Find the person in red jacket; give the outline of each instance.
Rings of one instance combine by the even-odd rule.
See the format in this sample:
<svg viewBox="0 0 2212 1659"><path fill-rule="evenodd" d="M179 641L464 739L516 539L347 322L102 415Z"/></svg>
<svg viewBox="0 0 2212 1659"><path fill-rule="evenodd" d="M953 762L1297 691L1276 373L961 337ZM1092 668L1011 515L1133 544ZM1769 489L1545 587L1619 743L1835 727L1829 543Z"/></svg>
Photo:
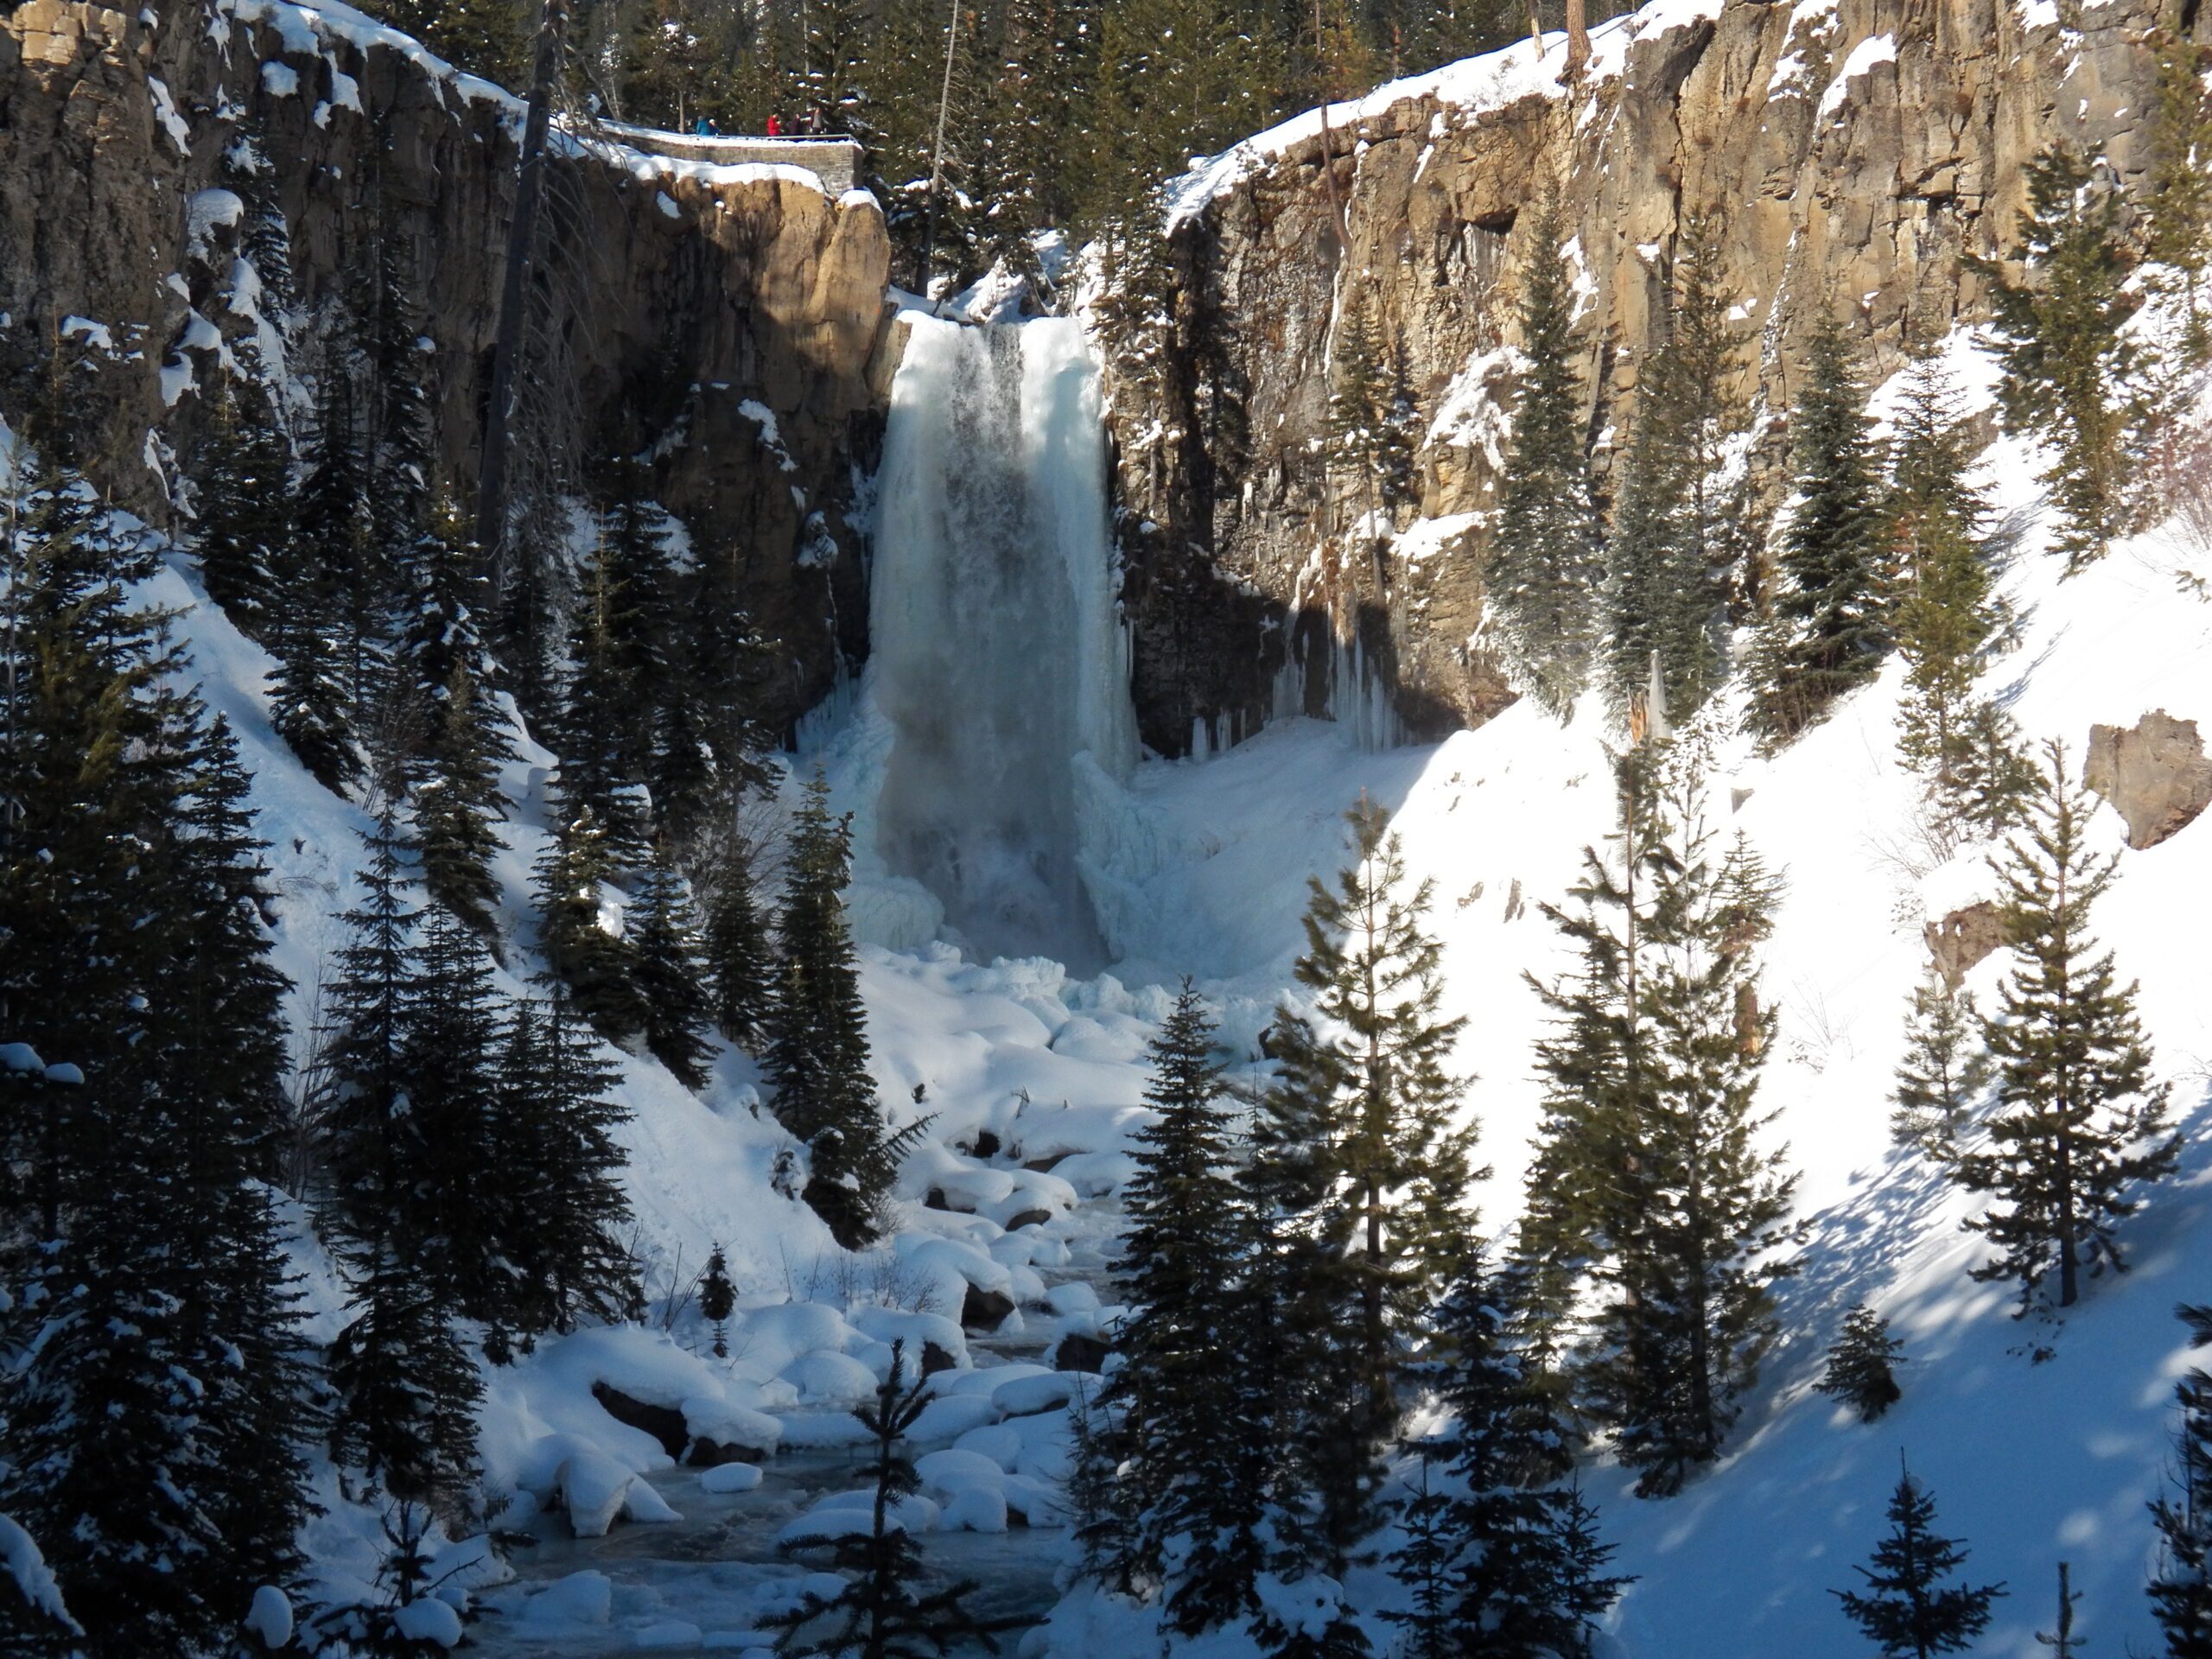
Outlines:
<svg viewBox="0 0 2212 1659"><path fill-rule="evenodd" d="M783 127L779 115L772 111L767 118L766 126L766 136L778 137L783 136Z"/></svg>

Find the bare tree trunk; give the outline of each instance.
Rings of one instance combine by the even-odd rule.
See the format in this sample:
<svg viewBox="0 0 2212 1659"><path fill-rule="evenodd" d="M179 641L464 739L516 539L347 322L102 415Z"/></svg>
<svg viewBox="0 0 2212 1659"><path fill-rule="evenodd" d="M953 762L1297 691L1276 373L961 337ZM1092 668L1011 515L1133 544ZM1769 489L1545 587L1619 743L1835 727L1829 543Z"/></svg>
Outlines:
<svg viewBox="0 0 2212 1659"><path fill-rule="evenodd" d="M543 0L525 128L519 156L516 200L510 226L478 495L476 535L483 560L496 564L507 525L506 471L530 269L533 262L544 181L544 156L551 109L557 90L566 20L566 0Z"/></svg>
<svg viewBox="0 0 2212 1659"><path fill-rule="evenodd" d="M1567 49L1564 79L1570 83L1577 80L1592 54L1586 23L1586 0L1566 0L1565 7Z"/></svg>
<svg viewBox="0 0 2212 1659"><path fill-rule="evenodd" d="M955 66L959 15L958 0L952 0L950 9L946 50L934 137L926 220L917 280L917 290L925 300L928 298L942 185L942 165L948 112Z"/></svg>

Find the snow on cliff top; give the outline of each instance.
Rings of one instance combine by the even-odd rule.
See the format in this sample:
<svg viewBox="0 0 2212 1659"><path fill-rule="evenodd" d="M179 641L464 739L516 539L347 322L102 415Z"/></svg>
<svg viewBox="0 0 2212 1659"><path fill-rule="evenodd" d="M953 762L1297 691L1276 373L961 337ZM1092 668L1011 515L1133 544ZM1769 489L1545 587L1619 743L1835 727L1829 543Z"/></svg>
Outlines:
<svg viewBox="0 0 2212 1659"><path fill-rule="evenodd" d="M1429 99L1464 118L1502 109L1530 97L1559 98L1567 47L1564 31L1546 33L1540 50L1532 39L1385 84L1356 100L1330 105L1325 111L1327 127L1347 130L1346 145L1357 143L1358 124L1378 118L1399 104ZM1166 186L1166 225L1171 230L1324 129L1325 111L1319 107L1300 113L1211 157L1193 157L1189 171ZM1586 87L1621 76L1632 44L1719 16L1724 0L1655 0L1635 12L1606 21L1590 29L1592 54L1582 74Z"/></svg>

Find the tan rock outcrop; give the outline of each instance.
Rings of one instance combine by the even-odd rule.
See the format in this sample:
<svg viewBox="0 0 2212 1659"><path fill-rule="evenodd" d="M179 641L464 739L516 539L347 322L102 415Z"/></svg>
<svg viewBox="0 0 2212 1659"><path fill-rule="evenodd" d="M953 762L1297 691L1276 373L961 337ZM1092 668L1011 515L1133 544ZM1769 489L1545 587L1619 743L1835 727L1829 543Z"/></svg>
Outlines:
<svg viewBox="0 0 2212 1659"><path fill-rule="evenodd" d="M2027 161L2055 139L2106 154L2124 177L2139 169L2153 79L2151 0L2030 6L2025 0L1840 0L1833 9L1715 0L1659 6L1598 30L1592 67L1571 94L1529 65L1487 100L1376 98L1318 131L1261 153L1243 178L1193 209L1173 238L1180 294L1161 395L1134 359L1118 363L1114 407L1128 524L1156 528L1125 536L1146 741L1179 752L1195 717L1247 728L1264 717L1288 639L1357 636L1415 727L1480 721L1511 696L1480 646L1486 535L1515 375L1516 305L1525 211L1554 183L1562 191L1584 278L1580 365L1601 470L1626 423L1677 232L1693 212L1718 225L1721 280L1737 302L1741 367L1731 389L1754 418L1764 507L1777 504L1782 427L1807 321L1818 308L1844 309L1876 377L1899 367L1907 320L1936 330L1982 314L1980 284L1961 259L2008 240ZM1435 525L1382 559L1319 551L1330 329L1357 289L1403 365L1422 423L1421 513ZM1350 234L1339 240L1323 166L1332 171Z"/></svg>
<svg viewBox="0 0 2212 1659"><path fill-rule="evenodd" d="M2138 850L2155 846L2193 823L2212 800L2212 760L2208 760L2195 721L2177 720L2162 711L2152 711L2129 728L2099 724L2092 728L2083 774L2084 784L2113 807L2128 824L2128 844Z"/></svg>
<svg viewBox="0 0 2212 1659"><path fill-rule="evenodd" d="M303 315L362 295L385 240L428 338L440 483L467 498L474 489L520 121L513 100L454 73L403 36L301 9L241 0L128 13L60 0L30 0L0 16L0 413L19 414L27 372L63 318L102 324L113 350L93 354L85 387L92 469L118 499L158 524L177 521L175 457L189 454L200 407L187 380L206 382L213 364L208 325L228 340L248 326L229 299L237 224L193 207L201 192L239 188L225 152L249 142L269 164L259 182L289 224L293 279ZM793 659L769 690L772 715L793 715L828 689L839 644L851 658L866 649L859 534L844 521L856 459L867 468L880 437L881 401L868 374L882 321L889 242L873 199L830 194L762 169L714 169L604 145L570 146L552 175L556 252L543 280L555 349L539 372L570 455L658 441L657 492L690 523L700 549L741 560L754 618ZM312 374L318 345L312 321L291 344L294 370Z"/></svg>

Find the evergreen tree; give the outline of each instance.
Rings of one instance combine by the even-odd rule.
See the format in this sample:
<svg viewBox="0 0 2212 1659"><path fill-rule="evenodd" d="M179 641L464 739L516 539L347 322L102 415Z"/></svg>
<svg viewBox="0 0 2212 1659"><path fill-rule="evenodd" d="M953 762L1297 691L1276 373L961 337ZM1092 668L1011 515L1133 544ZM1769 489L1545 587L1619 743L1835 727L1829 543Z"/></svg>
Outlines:
<svg viewBox="0 0 2212 1659"><path fill-rule="evenodd" d="M780 1122L810 1148L810 1178L804 1196L848 1249L874 1242L904 1143L887 1131L868 1066L869 1052L853 945L841 895L850 877L850 819L830 815L827 782L818 774L807 784L791 833L786 889L775 928L779 963L764 1067L775 1087L774 1109Z"/></svg>
<svg viewBox="0 0 2212 1659"><path fill-rule="evenodd" d="M775 971L767 925L756 892L753 848L741 826L727 826L710 845L710 868L703 883L704 919L702 948L713 1022L728 1041L748 1054L760 1048L769 1022Z"/></svg>
<svg viewBox="0 0 2212 1659"><path fill-rule="evenodd" d="M407 1096L403 1123L387 1129L388 1156L397 1162L394 1225L413 1270L472 1318L486 1319L511 1305L513 1264L505 1251L496 1185L507 1150L496 1135L502 1007L493 982L491 961L481 939L455 918L435 906L429 909L416 957L416 974L403 1061Z"/></svg>
<svg viewBox="0 0 2212 1659"><path fill-rule="evenodd" d="M1662 327L1639 377L1636 409L1608 546L1605 588L1607 685L1615 703L1624 708L1645 695L1656 676L1668 718L1680 720L1696 709L1720 679L1721 592L1715 557L1722 544L1721 500L1714 486L1721 442L1736 415L1726 393L1737 358L1727 321L1728 300L1716 282L1715 226L1692 218L1679 235Z"/></svg>
<svg viewBox="0 0 2212 1659"><path fill-rule="evenodd" d="M1847 1402L1858 1411L1862 1421L1874 1421L1901 1397L1892 1368L1902 1357L1902 1346L1889 1337L1887 1322L1861 1301L1848 1311L1838 1337L1828 1351L1827 1369L1817 1389Z"/></svg>
<svg viewBox="0 0 2212 1659"><path fill-rule="evenodd" d="M714 1331L713 1352L717 1358L728 1358L727 1323L735 1311L735 1287L729 1277L723 1249L717 1241L712 1247L709 1259L701 1281L699 1300L702 1316L709 1321Z"/></svg>
<svg viewBox="0 0 2212 1659"><path fill-rule="evenodd" d="M2005 1592L2002 1584L1976 1586L1948 1583L1967 1560L1963 1544L1935 1533L1936 1510L1931 1494L1907 1471L1903 1471L1887 1509L1891 1530L1876 1547L1869 1566L1857 1569L1866 1581L1865 1592L1835 1591L1846 1613L1886 1659L1933 1659L1933 1656L1964 1650L1990 1623L1992 1603Z"/></svg>
<svg viewBox="0 0 2212 1659"><path fill-rule="evenodd" d="M1397 1516L1405 1538L1389 1559L1390 1573L1408 1592L1408 1605L1385 1611L1384 1617L1406 1630L1402 1650L1406 1659L1449 1659L1457 1650L1452 1579L1459 1559L1458 1541L1452 1528L1452 1499L1435 1484L1437 1449L1425 1441L1416 1448L1420 1458L1418 1480Z"/></svg>
<svg viewBox="0 0 2212 1659"><path fill-rule="evenodd" d="M892 1367L872 1403L853 1411L873 1440L874 1499L869 1532L838 1539L832 1546L832 1560L849 1577L844 1589L833 1598L806 1587L798 1605L766 1621L767 1627L783 1632L782 1650L798 1656L834 1656L836 1659L920 1659L923 1655L944 1656L962 1641L978 1641L995 1653L995 1625L975 1618L963 1605L976 1583L963 1580L922 1594L918 1587L924 1568L920 1547L894 1508L918 1491L918 1479L899 1446L929 1402L926 1379L906 1380L902 1342L893 1343ZM822 1636L807 1637L808 1626L831 1620L835 1628Z"/></svg>
<svg viewBox="0 0 2212 1659"><path fill-rule="evenodd" d="M495 671L480 629L489 611L489 584L477 573L474 550L466 540L456 508L443 503L415 548L416 594L402 648L413 728L421 734L420 748L408 766L424 884L430 896L480 934L492 936L499 893L492 862L503 846L496 824L506 816L499 770L516 755L507 723L492 692Z"/></svg>
<svg viewBox="0 0 2212 1659"><path fill-rule="evenodd" d="M376 1599L329 1610L313 1620L319 1653L336 1649L365 1659L438 1659L460 1643L467 1615L435 1594L441 1583L429 1540L432 1511L416 1502L404 1499L387 1506L378 1522L385 1544L376 1578Z"/></svg>
<svg viewBox="0 0 2212 1659"><path fill-rule="evenodd" d="M2043 480L2050 486L2060 520L2053 547L2065 555L2069 575L2103 555L2130 518L2126 470L2155 416L2143 348L2123 331L2144 297L2128 285L2133 262L2121 228L2126 205L2116 181L2062 143L2044 150L2027 167L2029 207L2009 258L2023 270L2016 281L1998 261L1976 260L1975 267L1989 283L1997 342L1992 348L2003 370L1999 401L2007 431L2031 435L2046 444L2054 457Z"/></svg>
<svg viewBox="0 0 2212 1659"><path fill-rule="evenodd" d="M1559 1023L1538 1052L1549 1087L1520 1246L1535 1357L1545 1365L1561 1363L1567 1314L1586 1285L1599 1287L1604 1305L1576 1380L1587 1409L1613 1426L1622 1461L1643 1471L1637 1490L1648 1495L1675 1491L1693 1467L1714 1457L1776 1330L1770 1281L1787 1268L1771 1258L1794 1181L1757 1141L1771 1116L1758 1113L1755 1095L1774 1014L1757 1010L1754 943L1764 931L1764 878L1714 851L1703 817L1703 754L1688 741L1673 749L1642 745L1619 763L1624 828L1614 858L1589 850L1573 912L1548 912L1583 951L1580 973L1542 991Z"/></svg>
<svg viewBox="0 0 2212 1659"><path fill-rule="evenodd" d="M566 988L578 1013L610 1041L625 1042L644 1027L645 1014L637 994L628 942L610 932L602 921L604 885L613 872L607 838L587 804L556 817L552 839L534 869L535 905L539 925L539 946L550 974Z"/></svg>
<svg viewBox="0 0 2212 1659"><path fill-rule="evenodd" d="M2029 823L1993 863L2005 885L2004 934L2016 957L1996 1014L1984 1021L1985 1036L1997 1070L1999 1109L1989 1124L1993 1149L1961 1157L1957 1177L1968 1190L1995 1194L2001 1207L1966 1224L1990 1240L1998 1254L1974 1272L1977 1279L2018 1278L2024 1313L2054 1266L2059 1273L2058 1306L2077 1300L2080 1273L2126 1268L2112 1230L2141 1205L2128 1189L2169 1175L2178 1160L2179 1137L2166 1129L2166 1090L2151 1079L2151 1058L2134 1007L2135 987L2117 988L2112 954L2096 955L2088 913L2111 881L2116 859L2096 859L2085 842L2091 800L2069 781L2063 748L2052 743Z"/></svg>
<svg viewBox="0 0 2212 1659"><path fill-rule="evenodd" d="M347 1252L348 1319L328 1353L328 1381L340 1401L333 1422L333 1458L366 1474L373 1490L399 1500L423 1503L448 1519L467 1514L477 1475L474 1410L482 1387L436 1293L389 1238L358 1245Z"/></svg>
<svg viewBox="0 0 2212 1659"><path fill-rule="evenodd" d="M2179 1414L2171 1494L2164 1492L2149 1504L2160 1540L2159 1564L2147 1590L2164 1638L2167 1659L2204 1659L2212 1654L2212 1377L2200 1366L2192 1368L2175 1386ZM2190 1328L2192 1348L2212 1344L2212 1310L2184 1306L2177 1311Z"/></svg>
<svg viewBox="0 0 2212 1659"><path fill-rule="evenodd" d="M359 327L343 306L334 306L321 321L324 359L317 378L313 452L301 486L297 518L305 568L320 578L321 592L307 596L327 609L325 642L347 714L357 718L382 681L394 585L378 493L390 480L378 477L372 447L375 429L359 381L375 362L360 344Z"/></svg>
<svg viewBox="0 0 2212 1659"><path fill-rule="evenodd" d="M709 1023L709 996L696 922L683 880L659 849L639 881L630 925L632 972L636 997L643 1013L645 1045L680 1083L695 1090L703 1085L709 1045L703 1033Z"/></svg>
<svg viewBox="0 0 2212 1659"><path fill-rule="evenodd" d="M2145 250L2148 257L2180 273L2188 318L2181 345L2184 361L2200 365L2212 349L2212 340L2200 308L2198 290L2212 238L2212 104L2209 104L2202 81L2212 52L2190 39L2178 5L2165 10L2151 40L2157 55L2156 96L2151 111L2150 163L2139 199L2150 220Z"/></svg>
<svg viewBox="0 0 2212 1659"><path fill-rule="evenodd" d="M1780 558L1779 582L1771 595L1773 640L1755 707L1764 731L1785 741L1816 720L1839 696L1872 677L1891 642L1886 613L1879 454L1841 320L1828 313L1817 319L1808 345L1805 377L1790 417L1796 493Z"/></svg>
<svg viewBox="0 0 2212 1659"><path fill-rule="evenodd" d="M1158 1116L1138 1131L1137 1171L1124 1189L1128 1223L1115 1270L1134 1307L1118 1340L1127 1363L1103 1384L1096 1403L1116 1437L1113 1443L1133 1520L1130 1554L1146 1580L1166 1580L1166 1611L1179 1630L1192 1636L1256 1611L1255 1582L1264 1565L1263 1497L1248 1452L1268 1435L1268 1423L1252 1419L1246 1394L1221 1387L1222 1345L1236 1329L1246 1262L1243 1196L1230 1168L1229 1120L1220 1066L1211 1056L1216 1027L1187 980L1148 1051L1154 1077L1145 1098Z"/></svg>
<svg viewBox="0 0 2212 1659"><path fill-rule="evenodd" d="M727 110L734 90L726 81L730 54L708 18L709 8L677 0L652 0L638 8L624 44L619 108L624 120L683 133L701 116L713 116Z"/></svg>
<svg viewBox="0 0 2212 1659"><path fill-rule="evenodd" d="M2051 1633L2036 1632L2036 1640L2041 1645L2052 1649L2053 1659L2079 1659L2081 1649L2073 1636L2074 1609L2082 1594L2069 1588L2069 1564L2062 1560L2058 1565L2058 1609L2056 1630Z"/></svg>
<svg viewBox="0 0 2212 1659"><path fill-rule="evenodd" d="M268 639L275 574L286 566L293 541L293 489L289 448L259 386L226 372L216 381L206 430L193 457L194 530L191 541L208 595L250 638Z"/></svg>
<svg viewBox="0 0 2212 1659"><path fill-rule="evenodd" d="M1932 968L1913 995L1906 1053L1898 1068L1893 1091L1892 1137L1900 1145L1915 1145L1939 1161L1952 1159L1971 1113L1989 1086L1993 1075L1986 1051L1982 1046L1980 1020L1970 992L1950 990Z"/></svg>
<svg viewBox="0 0 2212 1659"><path fill-rule="evenodd" d="M1365 1459L1395 1431L1399 1410L1393 1378L1411 1331L1464 1261L1473 1128L1457 1122L1464 1083L1446 1069L1463 1021L1441 1016L1441 944L1425 930L1432 887L1411 883L1384 810L1363 798L1351 812L1353 860L1332 887L1313 880L1297 980L1313 995L1314 1018L1281 1010L1274 1030L1280 1077L1262 1104L1268 1156L1284 1167L1291 1207L1316 1248L1303 1254L1325 1345L1337 1351L1323 1367L1329 1387L1343 1390L1347 1419L1305 1424L1318 1455ZM1340 1552L1361 1535L1357 1522L1376 1477L1370 1465L1349 1471L1323 1489L1331 1548Z"/></svg>
<svg viewBox="0 0 2212 1659"><path fill-rule="evenodd" d="M620 549L604 533L586 570L571 619L569 672L552 726L553 746L560 758L553 790L560 815L569 822L592 822L610 874L632 866L644 852L647 826L643 787L651 704L636 675L651 671L636 649L640 634L624 588Z"/></svg>
<svg viewBox="0 0 2212 1659"><path fill-rule="evenodd" d="M1329 456L1332 470L1350 481L1343 487L1363 544L1387 537L1400 510L1417 498L1414 459L1415 413L1393 348L1380 337L1372 294L1356 289L1344 295L1333 344L1334 382L1328 410Z"/></svg>
<svg viewBox="0 0 2212 1659"><path fill-rule="evenodd" d="M1561 1481L1573 1465L1568 1438L1510 1329L1511 1321L1497 1282L1471 1265L1440 1312L1436 1333L1443 1353L1440 1400L1452 1413L1452 1424L1425 1449L1448 1460L1464 1495L1451 1501L1443 1522L1453 1630L1481 1633L1484 1650L1508 1659L1529 1659L1581 1650L1589 1622L1615 1599L1628 1580L1602 1574L1611 1549L1597 1541L1577 1493Z"/></svg>
<svg viewBox="0 0 2212 1659"><path fill-rule="evenodd" d="M1521 350L1524 361L1485 587L1502 645L1516 677L1549 713L1565 718L1587 680L1603 541L1585 446L1584 394L1573 359L1574 290L1564 250L1567 225L1555 187L1542 196L1528 234L1520 310Z"/></svg>
<svg viewBox="0 0 2212 1659"><path fill-rule="evenodd" d="M641 1313L636 1265L623 1236L632 1213L620 1176L626 1157L613 1134L628 1114L608 1096L618 1076L571 1001L556 993L551 999L518 1005L509 1023L496 1096L495 1141L502 1149L495 1190L512 1304L493 1314L523 1333L525 1346L540 1332L569 1332L582 1315L611 1322L638 1318Z"/></svg>

